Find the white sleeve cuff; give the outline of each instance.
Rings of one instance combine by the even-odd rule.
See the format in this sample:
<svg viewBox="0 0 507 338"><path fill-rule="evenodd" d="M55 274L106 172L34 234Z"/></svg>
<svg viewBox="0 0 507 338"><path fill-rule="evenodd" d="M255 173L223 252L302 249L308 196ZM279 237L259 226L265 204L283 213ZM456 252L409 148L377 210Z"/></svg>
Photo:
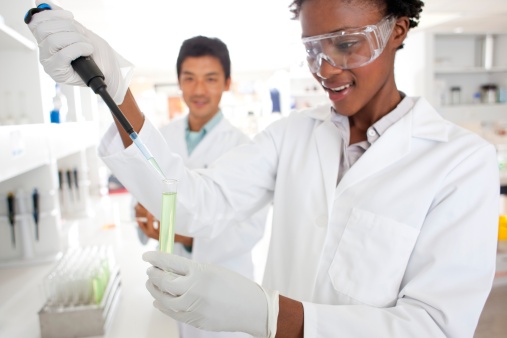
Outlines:
<svg viewBox="0 0 507 338"><path fill-rule="evenodd" d="M304 337L307 338L316 338L317 336L317 310L315 306L315 304L308 302L302 302L303 306L304 314Z"/></svg>

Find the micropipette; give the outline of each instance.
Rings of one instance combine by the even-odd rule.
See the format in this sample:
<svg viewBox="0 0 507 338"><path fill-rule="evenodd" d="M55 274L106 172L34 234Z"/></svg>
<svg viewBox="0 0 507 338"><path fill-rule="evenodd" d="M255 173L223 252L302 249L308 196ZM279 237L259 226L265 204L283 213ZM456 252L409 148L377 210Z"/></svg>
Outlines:
<svg viewBox="0 0 507 338"><path fill-rule="evenodd" d="M15 234L15 198L13 193L9 192L7 196L8 210L8 216L9 222L11 226L11 238L13 247L17 246L16 245Z"/></svg>
<svg viewBox="0 0 507 338"><path fill-rule="evenodd" d="M72 187L72 174L71 170L67 170L66 173L67 182L70 199L74 202L74 199Z"/></svg>
<svg viewBox="0 0 507 338"><path fill-rule="evenodd" d="M35 226L35 237L38 242L39 240L39 195L38 191L35 187L32 194L33 210L33 215Z"/></svg>
<svg viewBox="0 0 507 338"><path fill-rule="evenodd" d="M74 168L73 172L74 184L76 191L76 197L78 201L80 199L79 188L78 176L78 172L77 168Z"/></svg>
<svg viewBox="0 0 507 338"><path fill-rule="evenodd" d="M91 56L81 56L71 62L72 67L81 78L87 86L91 88L96 94L100 95L114 116L145 158L150 164L160 175L162 179L166 179L160 167L151 153L141 140L126 117L116 104L112 98L106 90L107 86L104 81L105 77ZM51 7L47 4L43 3L34 8L30 9L26 14L24 20L27 25L31 20L33 15L46 10L51 10Z"/></svg>

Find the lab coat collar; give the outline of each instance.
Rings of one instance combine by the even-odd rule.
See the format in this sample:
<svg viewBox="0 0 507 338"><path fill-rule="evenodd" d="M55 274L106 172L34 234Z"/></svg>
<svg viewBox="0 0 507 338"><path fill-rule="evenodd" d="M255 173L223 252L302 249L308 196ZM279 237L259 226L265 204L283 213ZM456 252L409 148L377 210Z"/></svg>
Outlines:
<svg viewBox="0 0 507 338"><path fill-rule="evenodd" d="M331 107L329 103L325 103L317 106L316 107L303 110L303 114L304 114L314 119L323 121L328 120L330 119L332 114L333 114L332 111Z"/></svg>
<svg viewBox="0 0 507 338"><path fill-rule="evenodd" d="M411 113L407 114L404 118L408 118L412 115L412 136L414 137L445 142L448 140L448 127L449 123L444 119L441 116L425 98L417 97L413 97L414 105ZM302 112L306 115L317 120L324 121L330 120L333 113L329 104L326 103L315 107L314 109L309 109Z"/></svg>
<svg viewBox="0 0 507 338"><path fill-rule="evenodd" d="M405 156L410 152L412 144L412 130L411 126L412 122L410 118L410 112L397 122L387 129L383 135L371 145L368 149L345 174L336 188L335 199L349 187L377 173L396 162Z"/></svg>
<svg viewBox="0 0 507 338"><path fill-rule="evenodd" d="M412 136L415 137L444 142L448 141L448 132L449 122L444 119L431 105L426 99L418 97L420 98L413 98L415 103L412 114L413 118L412 129Z"/></svg>
<svg viewBox="0 0 507 338"><path fill-rule="evenodd" d="M328 210L331 210L332 196L338 196L349 187L370 176L399 160L410 152L413 137L446 142L448 138L448 124L424 98L414 98L415 104L411 111L390 127L350 169L343 177L337 188L336 184L339 165L339 159L337 155L340 151L342 141L336 128L331 120L332 112L328 104L319 106L312 110L302 112L315 119L323 121L315 130L315 134L328 204Z"/></svg>
<svg viewBox="0 0 507 338"><path fill-rule="evenodd" d="M333 193L336 188L339 166L339 157L340 149L342 149L342 138L341 138L337 128L331 120L331 111L327 105L327 117L324 122L318 125L315 130L315 140L317 148L322 175L324 182L324 187L328 204L328 210L333 209L331 204ZM324 117L323 111L318 111L316 108L316 116L321 112Z"/></svg>

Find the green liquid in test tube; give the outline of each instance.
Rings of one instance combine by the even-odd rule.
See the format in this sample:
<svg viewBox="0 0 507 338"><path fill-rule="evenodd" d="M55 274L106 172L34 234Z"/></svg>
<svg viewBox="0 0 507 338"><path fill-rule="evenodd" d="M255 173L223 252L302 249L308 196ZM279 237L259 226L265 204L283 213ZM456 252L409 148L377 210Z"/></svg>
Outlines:
<svg viewBox="0 0 507 338"><path fill-rule="evenodd" d="M160 232L159 236L160 250L167 253L173 253L174 245L174 229L176 205L177 191L177 185L178 181L171 179L167 179L163 181L165 187L164 191L162 195L162 209L160 221Z"/></svg>

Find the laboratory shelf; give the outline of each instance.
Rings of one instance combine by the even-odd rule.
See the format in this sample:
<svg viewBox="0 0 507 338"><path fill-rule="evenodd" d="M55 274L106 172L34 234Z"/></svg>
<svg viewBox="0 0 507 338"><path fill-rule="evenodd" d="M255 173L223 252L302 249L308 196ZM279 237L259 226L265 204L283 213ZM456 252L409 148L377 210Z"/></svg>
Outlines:
<svg viewBox="0 0 507 338"><path fill-rule="evenodd" d="M317 90L307 91L294 91L292 94L293 97L308 98L316 98L325 100L327 99L327 95L324 91L319 88Z"/></svg>
<svg viewBox="0 0 507 338"><path fill-rule="evenodd" d="M71 123L53 124L46 125L48 131L47 134L51 156L56 159L60 159L71 154L82 151L89 147L97 144L99 137L97 123L95 122L69 122Z"/></svg>
<svg viewBox="0 0 507 338"><path fill-rule="evenodd" d="M507 120L507 104L503 103L496 103L492 104L479 104L457 105L442 106L437 109L444 117L454 122L465 121L503 121Z"/></svg>
<svg viewBox="0 0 507 338"><path fill-rule="evenodd" d="M98 138L98 130L96 122L77 122L75 123L49 124L35 124L4 126L0 126L0 163L2 163L0 174L0 182L13 178L41 166L46 165L68 155L82 151L89 147L96 145Z"/></svg>
<svg viewBox="0 0 507 338"><path fill-rule="evenodd" d="M11 28L0 22L0 51L5 50L20 50L31 51L36 49L36 44L23 36Z"/></svg>
<svg viewBox="0 0 507 338"><path fill-rule="evenodd" d="M446 68L435 66L435 74L479 74L502 73L507 72L507 68L502 67L494 68L489 68L489 69L482 67L446 67Z"/></svg>
<svg viewBox="0 0 507 338"><path fill-rule="evenodd" d="M96 154L100 121L97 114L97 96L88 88L62 85L62 90L67 99L68 112L64 124L49 124L49 113L53 107L55 83L44 71L40 63L37 44L22 19L28 8L33 7L33 0L0 0L3 5L0 10L0 229L0 270L4 266L20 267L26 264L43 264L61 250L61 218L81 215L88 207L90 194L99 192L104 183L101 174L105 167L99 160ZM36 187L40 197L39 213L40 236L53 239L49 241L40 241L30 244L34 227L33 217L27 217L27 209L33 208L29 195ZM60 197L60 175L62 171L75 173L78 183L73 190L77 201L72 203ZM11 245L11 225L7 217L6 195L13 192L16 197L15 237L20 245ZM26 337L25 333L5 335L0 327L0 337ZM0 319L4 315L0 309ZM61 181L68 183L65 178Z"/></svg>
<svg viewBox="0 0 507 338"><path fill-rule="evenodd" d="M26 125L4 126L0 127L0 163L2 163L0 171L0 182L4 181L46 164L50 163L50 156L48 142L44 137L44 126L35 125Z"/></svg>

